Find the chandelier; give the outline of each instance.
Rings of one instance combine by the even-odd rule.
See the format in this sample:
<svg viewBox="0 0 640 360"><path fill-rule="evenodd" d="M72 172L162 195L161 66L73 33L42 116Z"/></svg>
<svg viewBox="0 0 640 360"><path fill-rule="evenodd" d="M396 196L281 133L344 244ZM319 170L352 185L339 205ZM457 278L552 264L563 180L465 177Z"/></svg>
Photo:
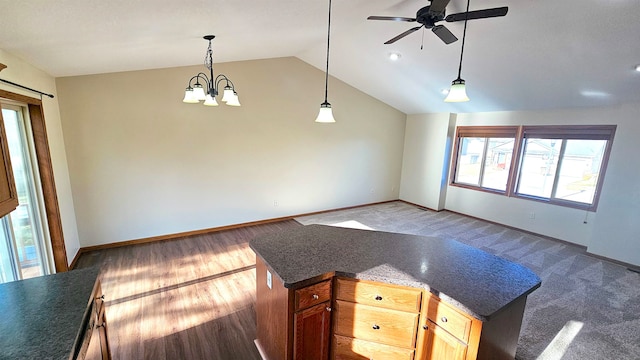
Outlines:
<svg viewBox="0 0 640 360"><path fill-rule="evenodd" d="M218 102L216 101L216 97L219 93L220 86L224 81L223 95L221 101L231 106L241 106L232 81L228 77L223 74L219 74L214 78L212 53L213 54L211 41L216 37L213 35L207 35L202 37L209 42L208 48L205 56L204 65L209 71L209 78L205 73L201 72L191 78L185 91L185 96L182 102L189 103L199 103L201 100L205 106L218 106Z"/></svg>

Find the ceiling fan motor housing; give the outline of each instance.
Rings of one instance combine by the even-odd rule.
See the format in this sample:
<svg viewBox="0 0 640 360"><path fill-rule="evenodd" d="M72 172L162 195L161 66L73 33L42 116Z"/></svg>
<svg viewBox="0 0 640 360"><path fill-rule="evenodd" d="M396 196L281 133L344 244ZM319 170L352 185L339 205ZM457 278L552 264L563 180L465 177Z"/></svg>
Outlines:
<svg viewBox="0 0 640 360"><path fill-rule="evenodd" d="M418 10L416 14L416 21L421 24L422 24L427 28L432 28L437 22L442 21L445 17L444 10L441 14L436 14L430 13L430 6L426 6Z"/></svg>

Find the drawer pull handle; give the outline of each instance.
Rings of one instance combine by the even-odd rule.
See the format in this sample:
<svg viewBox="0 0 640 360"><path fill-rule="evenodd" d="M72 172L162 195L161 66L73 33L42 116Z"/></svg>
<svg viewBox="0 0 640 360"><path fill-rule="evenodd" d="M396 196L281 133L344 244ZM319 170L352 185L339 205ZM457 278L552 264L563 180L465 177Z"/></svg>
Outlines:
<svg viewBox="0 0 640 360"><path fill-rule="evenodd" d="M443 316L441 319L442 322L444 323L448 322L448 319L447 318Z"/></svg>
<svg viewBox="0 0 640 360"><path fill-rule="evenodd" d="M316 294L313 294L312 296L314 300L318 300L319 298L320 297Z"/></svg>
<svg viewBox="0 0 640 360"><path fill-rule="evenodd" d="M375 300L380 301L383 299L382 296L378 295L376 295Z"/></svg>
<svg viewBox="0 0 640 360"><path fill-rule="evenodd" d="M377 330L381 328L376 324L374 324L372 328L375 330Z"/></svg>
<svg viewBox="0 0 640 360"><path fill-rule="evenodd" d="M326 311L329 312L333 311L332 310L332 308L330 307L326 307Z"/></svg>

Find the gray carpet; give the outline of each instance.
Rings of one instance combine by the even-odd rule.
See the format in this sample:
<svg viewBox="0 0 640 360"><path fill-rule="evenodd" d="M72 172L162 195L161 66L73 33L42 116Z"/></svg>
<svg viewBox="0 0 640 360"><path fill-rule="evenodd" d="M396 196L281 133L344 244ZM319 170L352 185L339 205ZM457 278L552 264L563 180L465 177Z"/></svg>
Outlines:
<svg viewBox="0 0 640 360"><path fill-rule="evenodd" d="M446 211L438 212L424 210L402 202L387 203L297 218L301 224L321 224L367 228L377 230L440 237L459 241L526 266L539 275L543 285L528 297L516 358L521 360L538 359L640 359L640 274L630 271L625 267L590 256L581 248Z"/></svg>

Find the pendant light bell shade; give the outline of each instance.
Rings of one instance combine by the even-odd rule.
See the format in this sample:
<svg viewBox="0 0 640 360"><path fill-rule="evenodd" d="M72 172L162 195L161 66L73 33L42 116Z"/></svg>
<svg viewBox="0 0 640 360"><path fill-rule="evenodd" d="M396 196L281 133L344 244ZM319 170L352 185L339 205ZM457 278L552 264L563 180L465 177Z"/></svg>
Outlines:
<svg viewBox="0 0 640 360"><path fill-rule="evenodd" d="M224 89L223 94L223 96L221 100L222 101L226 103L233 98L233 91L231 87L227 85Z"/></svg>
<svg viewBox="0 0 640 360"><path fill-rule="evenodd" d="M185 91L185 98L184 96L183 102L188 103L198 103L198 101L194 96L193 92L193 88L189 87L187 87Z"/></svg>
<svg viewBox="0 0 640 360"><path fill-rule="evenodd" d="M218 106L218 104L215 98L209 94L207 94L204 102L203 105L208 106Z"/></svg>
<svg viewBox="0 0 640 360"><path fill-rule="evenodd" d="M204 89L202 85L198 83L196 83L193 87L193 95L196 100L201 101L205 100L206 99L206 95Z"/></svg>
<svg viewBox="0 0 640 360"><path fill-rule="evenodd" d="M315 122L320 123L334 123L336 122L333 116L332 111L331 105L327 102L321 104L319 113L315 121Z"/></svg>
<svg viewBox="0 0 640 360"><path fill-rule="evenodd" d="M448 95L444 101L447 102L466 102L470 100L466 94L466 90L465 81L459 78L452 82L452 86L451 87Z"/></svg>
<svg viewBox="0 0 640 360"><path fill-rule="evenodd" d="M234 91L232 91L232 93L229 99L226 103L227 105L232 106L241 106L239 99L236 92Z"/></svg>

